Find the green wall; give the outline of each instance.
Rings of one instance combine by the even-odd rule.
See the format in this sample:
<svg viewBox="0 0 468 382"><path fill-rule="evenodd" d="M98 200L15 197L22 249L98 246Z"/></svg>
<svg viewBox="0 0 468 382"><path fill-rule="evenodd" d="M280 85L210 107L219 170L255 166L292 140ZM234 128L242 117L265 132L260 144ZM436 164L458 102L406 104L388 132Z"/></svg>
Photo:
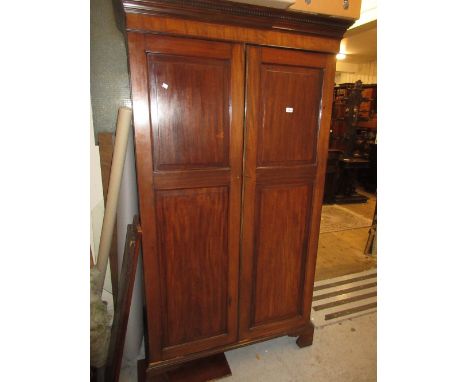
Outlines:
<svg viewBox="0 0 468 382"><path fill-rule="evenodd" d="M91 0L90 4L91 24L90 36L91 58L90 66L91 96L95 137L98 132L114 132L115 128L118 108L122 106L131 107L127 58L124 36L117 27L112 0Z"/></svg>

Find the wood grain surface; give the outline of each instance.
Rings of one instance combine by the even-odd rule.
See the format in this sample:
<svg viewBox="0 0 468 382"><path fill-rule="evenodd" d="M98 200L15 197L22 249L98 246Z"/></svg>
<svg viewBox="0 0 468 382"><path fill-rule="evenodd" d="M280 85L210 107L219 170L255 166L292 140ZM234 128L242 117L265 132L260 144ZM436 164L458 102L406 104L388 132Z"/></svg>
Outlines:
<svg viewBox="0 0 468 382"><path fill-rule="evenodd" d="M238 282L243 126L243 87L244 51L240 45L137 34L129 34L136 43L128 47L140 61L136 63L143 85L133 90L148 114L140 126L142 144L137 143L141 151L137 158L140 167L140 195L150 210L142 209L142 224L150 251L144 251L145 273L145 290L147 298L148 332L151 361L168 359L233 342L237 339Z"/></svg>
<svg viewBox="0 0 468 382"><path fill-rule="evenodd" d="M223 0L124 0L134 113L136 157L142 229L147 331L147 357L142 368L146 377L157 376L190 361L263 340L283 335L299 336L298 346L309 346L313 341L313 328L310 317L327 150L335 64L341 36L351 22L250 6L239 6Z"/></svg>
<svg viewBox="0 0 468 382"><path fill-rule="evenodd" d="M318 176L323 164L323 154L319 157L318 152L323 149L327 121L323 121L323 113L329 105L331 89L324 86L324 79L329 78L329 61L326 55L259 47L247 47L246 151L245 157L241 279L239 324L241 339L251 339L309 324L311 292L314 278L311 269L315 263L318 237L312 235L319 224L319 215L313 213L321 208L321 200L316 199L317 190L323 186L323 179Z"/></svg>

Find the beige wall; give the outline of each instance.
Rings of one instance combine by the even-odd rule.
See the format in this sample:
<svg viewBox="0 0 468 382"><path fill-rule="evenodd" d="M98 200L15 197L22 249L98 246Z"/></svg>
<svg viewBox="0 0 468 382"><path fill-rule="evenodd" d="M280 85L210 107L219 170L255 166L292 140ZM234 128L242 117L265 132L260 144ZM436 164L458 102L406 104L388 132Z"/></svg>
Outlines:
<svg viewBox="0 0 468 382"><path fill-rule="evenodd" d="M347 83L351 83L360 80L365 84L373 84L377 83L377 61L373 61L365 63L357 64L340 64L340 62L337 63L337 71L335 77L335 84Z"/></svg>

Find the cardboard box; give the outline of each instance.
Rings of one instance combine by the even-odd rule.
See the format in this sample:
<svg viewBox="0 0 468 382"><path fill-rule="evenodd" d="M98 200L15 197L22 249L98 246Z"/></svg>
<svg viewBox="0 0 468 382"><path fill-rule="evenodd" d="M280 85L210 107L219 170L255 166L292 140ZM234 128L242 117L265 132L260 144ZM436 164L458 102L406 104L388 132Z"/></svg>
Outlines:
<svg viewBox="0 0 468 382"><path fill-rule="evenodd" d="M235 2L248 4L262 6L280 9L286 9L292 4L296 1L294 0L230 0L228 1L233 1Z"/></svg>
<svg viewBox="0 0 468 382"><path fill-rule="evenodd" d="M346 10L344 7L344 0L296 0L295 4L288 8L288 10L293 11L298 11L330 15L336 16L341 18L345 18L352 19L356 20L360 18L361 0L348 0L348 7Z"/></svg>

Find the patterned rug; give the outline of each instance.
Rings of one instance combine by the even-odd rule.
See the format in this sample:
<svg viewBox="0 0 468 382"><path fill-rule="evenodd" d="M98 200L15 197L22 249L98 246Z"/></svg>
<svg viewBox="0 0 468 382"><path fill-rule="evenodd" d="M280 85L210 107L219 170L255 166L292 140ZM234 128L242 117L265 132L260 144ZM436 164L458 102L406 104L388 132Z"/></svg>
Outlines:
<svg viewBox="0 0 468 382"><path fill-rule="evenodd" d="M335 204L333 205L323 205L322 210L321 220L320 233L334 232L352 229L370 227L372 224L372 219L369 219L346 208Z"/></svg>

